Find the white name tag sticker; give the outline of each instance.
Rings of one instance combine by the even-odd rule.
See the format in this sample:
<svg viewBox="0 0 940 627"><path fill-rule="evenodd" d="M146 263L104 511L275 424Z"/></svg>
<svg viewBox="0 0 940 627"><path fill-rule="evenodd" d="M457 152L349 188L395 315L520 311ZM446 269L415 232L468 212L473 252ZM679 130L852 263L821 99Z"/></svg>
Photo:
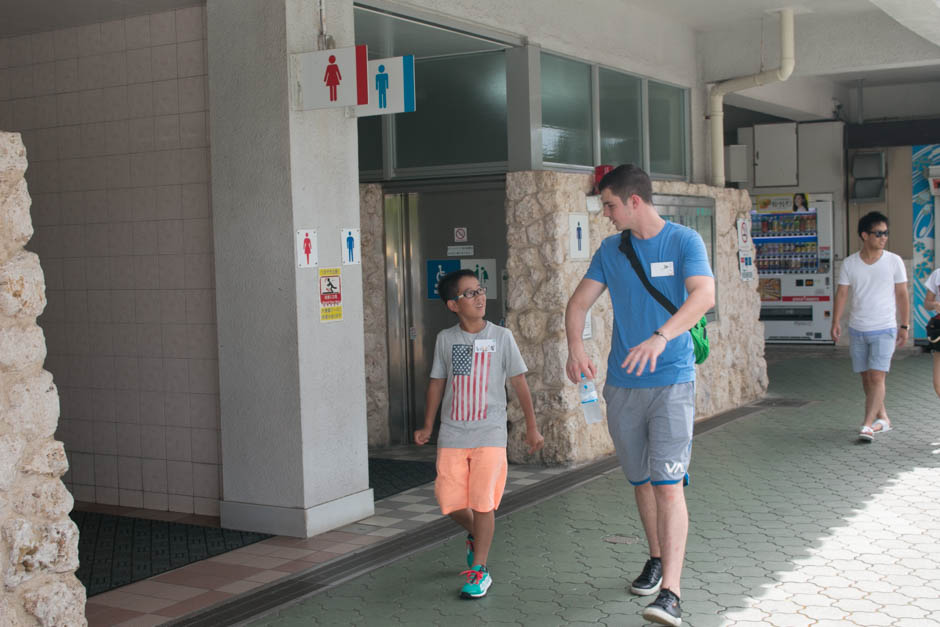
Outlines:
<svg viewBox="0 0 940 627"><path fill-rule="evenodd" d="M667 261L665 262L654 262L650 264L650 273L652 277L665 277L674 275L673 261Z"/></svg>
<svg viewBox="0 0 940 627"><path fill-rule="evenodd" d="M495 353L496 349L495 340L491 339L479 339L474 341L474 353Z"/></svg>

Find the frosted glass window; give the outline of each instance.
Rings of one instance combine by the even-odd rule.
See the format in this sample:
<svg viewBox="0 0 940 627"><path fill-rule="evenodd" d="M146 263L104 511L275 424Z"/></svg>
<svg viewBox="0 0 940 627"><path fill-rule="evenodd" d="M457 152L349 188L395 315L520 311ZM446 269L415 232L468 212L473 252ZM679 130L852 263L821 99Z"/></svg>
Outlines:
<svg viewBox="0 0 940 627"><path fill-rule="evenodd" d="M599 68L599 103L600 117L601 163L615 165L627 163L642 164L643 154L642 135L642 82L640 78L605 69Z"/></svg>
<svg viewBox="0 0 940 627"><path fill-rule="evenodd" d="M650 161L650 171L656 174L685 175L685 96L683 89L650 81L648 82Z"/></svg>
<svg viewBox="0 0 940 627"><path fill-rule="evenodd" d="M592 134L592 110L591 67L586 64L543 53L541 57L542 149L543 160L552 163L583 165L593 165Z"/></svg>
<svg viewBox="0 0 940 627"><path fill-rule="evenodd" d="M416 61L416 112L395 114L397 168L404 168L507 161L506 67L504 51Z"/></svg>
<svg viewBox="0 0 940 627"><path fill-rule="evenodd" d="M358 118L358 144L359 166L360 171L382 170L382 130L381 115Z"/></svg>

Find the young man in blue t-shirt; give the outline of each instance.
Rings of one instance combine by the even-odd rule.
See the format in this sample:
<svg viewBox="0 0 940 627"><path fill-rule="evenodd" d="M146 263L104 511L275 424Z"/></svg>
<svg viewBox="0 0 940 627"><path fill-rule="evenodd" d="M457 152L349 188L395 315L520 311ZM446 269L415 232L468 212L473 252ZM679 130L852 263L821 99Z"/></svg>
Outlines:
<svg viewBox="0 0 940 627"><path fill-rule="evenodd" d="M689 521L682 487L690 459L695 396L695 375L693 349L689 330L714 304L714 280L703 241L694 230L662 219L652 204L652 184L646 172L633 165L622 165L608 173L599 184L604 213L621 232L604 240L567 305L565 321L569 353L565 371L572 382L579 383L581 374L594 379L596 367L587 356L581 339L587 310L608 288L614 312L613 332L604 391L609 431L627 479L634 487L637 504L649 545L650 559L629 590L637 595L660 594L642 613L646 619L666 625L680 625L679 586ZM650 283L679 308L673 316L648 292L621 248L622 236L628 236Z"/></svg>

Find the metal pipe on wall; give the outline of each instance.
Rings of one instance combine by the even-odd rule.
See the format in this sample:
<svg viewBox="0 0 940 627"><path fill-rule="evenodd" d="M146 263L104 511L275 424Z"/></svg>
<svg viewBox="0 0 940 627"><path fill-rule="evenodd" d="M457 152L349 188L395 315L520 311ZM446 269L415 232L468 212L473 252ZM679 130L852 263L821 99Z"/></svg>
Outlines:
<svg viewBox="0 0 940 627"><path fill-rule="evenodd" d="M785 8L780 11L781 64L779 68L762 72L752 75L730 79L713 85L709 94L710 105L709 109L712 155L712 186L723 187L725 182L724 154L723 99L726 94L750 88L787 80L793 71L795 64L794 21L794 8Z"/></svg>

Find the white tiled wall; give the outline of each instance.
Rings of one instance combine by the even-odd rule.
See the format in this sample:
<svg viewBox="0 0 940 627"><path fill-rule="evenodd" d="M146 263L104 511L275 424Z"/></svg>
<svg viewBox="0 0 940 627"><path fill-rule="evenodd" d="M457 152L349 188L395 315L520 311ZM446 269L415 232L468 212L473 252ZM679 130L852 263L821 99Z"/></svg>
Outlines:
<svg viewBox="0 0 940 627"><path fill-rule="evenodd" d="M40 319L48 343L47 369L53 372L63 403L58 437L65 442L72 467L64 479L77 500L217 515L220 495L220 467L217 347L209 183L207 76L204 6L8 39L0 39L0 129L22 132L27 149L29 186L35 232L30 248L40 255L47 283L48 307Z"/></svg>

